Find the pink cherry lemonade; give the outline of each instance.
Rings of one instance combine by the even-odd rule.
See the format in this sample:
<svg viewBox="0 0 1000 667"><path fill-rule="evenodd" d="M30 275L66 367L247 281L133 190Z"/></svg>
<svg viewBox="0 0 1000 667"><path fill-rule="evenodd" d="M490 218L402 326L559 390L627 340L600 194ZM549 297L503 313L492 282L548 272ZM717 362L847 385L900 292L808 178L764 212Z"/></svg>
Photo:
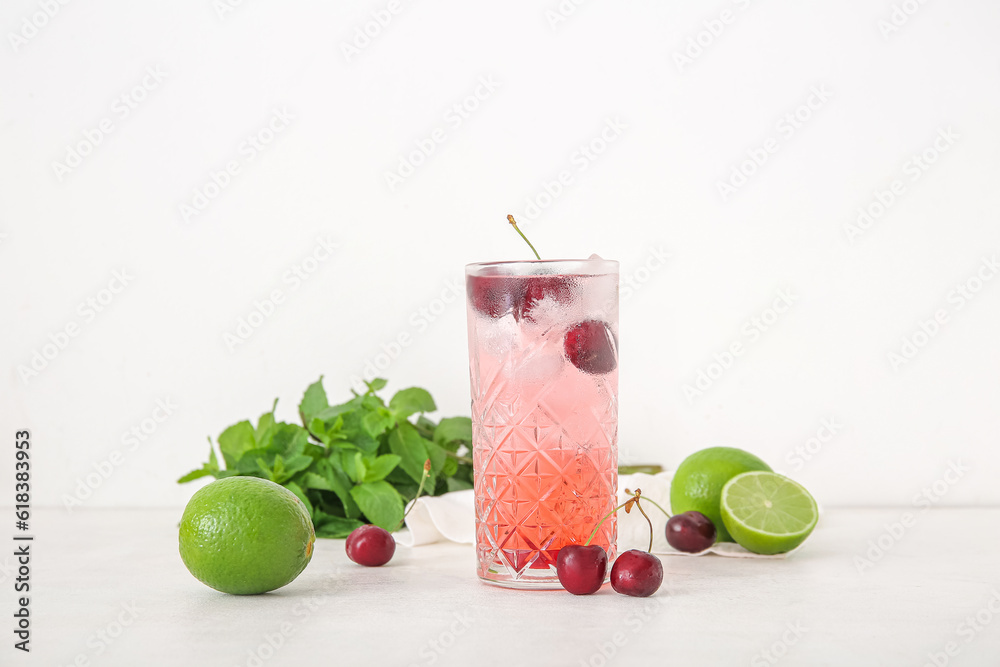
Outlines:
<svg viewBox="0 0 1000 667"><path fill-rule="evenodd" d="M478 575L487 582L517 588L558 588L555 566L558 550L568 544L584 544L599 521L615 507L617 486L617 418L618 262L599 259L470 264L466 267L467 285ZM603 546L612 562L615 555L616 523L613 516L605 521L591 543Z"/></svg>

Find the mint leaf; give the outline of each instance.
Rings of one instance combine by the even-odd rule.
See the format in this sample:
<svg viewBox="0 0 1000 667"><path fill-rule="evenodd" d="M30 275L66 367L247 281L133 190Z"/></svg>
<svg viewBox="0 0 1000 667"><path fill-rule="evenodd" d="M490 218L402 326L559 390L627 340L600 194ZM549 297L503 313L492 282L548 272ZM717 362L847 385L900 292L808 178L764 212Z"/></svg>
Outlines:
<svg viewBox="0 0 1000 667"><path fill-rule="evenodd" d="M270 412L262 414L259 419L257 428L255 429L254 438L258 447L265 447L269 445L273 429L275 425L274 411L279 400L276 398L273 404Z"/></svg>
<svg viewBox="0 0 1000 667"><path fill-rule="evenodd" d="M356 411L361 406L362 400L360 396L344 403L325 408L314 416L326 422L331 422L339 416Z"/></svg>
<svg viewBox="0 0 1000 667"><path fill-rule="evenodd" d="M425 389L414 387L399 391L390 399L389 407L400 421L405 419L411 415L420 412L432 412L436 410L436 405L431 396Z"/></svg>
<svg viewBox="0 0 1000 667"><path fill-rule="evenodd" d="M338 417L343 419L343 425L341 431L346 440L365 453L374 453L378 448L379 444L378 440L364 430L362 423L364 416L362 409L353 411L343 413Z"/></svg>
<svg viewBox="0 0 1000 667"><path fill-rule="evenodd" d="M356 452L354 455L354 470L356 474L355 481L363 481L367 473L367 466L364 457L361 452Z"/></svg>
<svg viewBox="0 0 1000 667"><path fill-rule="evenodd" d="M342 451L340 455L340 467L353 482L357 483L363 480L365 469L361 452L351 450L346 451Z"/></svg>
<svg viewBox="0 0 1000 667"><path fill-rule="evenodd" d="M365 524L361 520L335 516L317 511L314 515L315 530L317 537L330 538L342 538L346 537L355 529Z"/></svg>
<svg viewBox="0 0 1000 667"><path fill-rule="evenodd" d="M289 480L294 476L310 467L314 461L311 457L303 455L296 455L284 460L279 454L276 458L276 464L278 460L282 460L282 469L279 473L276 466L273 472L272 481L282 484Z"/></svg>
<svg viewBox="0 0 1000 667"><path fill-rule="evenodd" d="M335 442L346 439L342 432L343 422L342 417L338 417L331 423L325 422L317 417L314 417L308 425L308 431L322 442L328 446Z"/></svg>
<svg viewBox="0 0 1000 667"><path fill-rule="evenodd" d="M382 398L375 394L366 394L360 397L360 404L369 410L373 411L381 409L386 409L386 406Z"/></svg>
<svg viewBox="0 0 1000 667"><path fill-rule="evenodd" d="M437 425L433 420L428 419L425 415L421 414L413 425L423 438L430 440L433 440L433 436Z"/></svg>
<svg viewBox="0 0 1000 667"><path fill-rule="evenodd" d="M371 392L375 392L379 391L384 388L387 384L387 380L380 378L376 378L369 382L365 382Z"/></svg>
<svg viewBox="0 0 1000 667"><path fill-rule="evenodd" d="M445 462L448 458L446 451L440 446L430 441L424 440L424 444L434 472L439 473L443 470Z"/></svg>
<svg viewBox="0 0 1000 667"><path fill-rule="evenodd" d="M335 490L328 480L315 472L307 471L302 476L300 479L300 485L307 490L314 489L334 492Z"/></svg>
<svg viewBox="0 0 1000 667"><path fill-rule="evenodd" d="M270 478L270 471L268 463L264 458L269 453L265 450L258 449L254 449L246 452L236 464L234 468L235 472L241 475L246 475Z"/></svg>
<svg viewBox="0 0 1000 667"><path fill-rule="evenodd" d="M351 481L342 469L333 465L333 456L328 460L320 461L317 465L317 470L324 478L343 505L345 514L350 518L355 518L359 516L361 511L354 500L349 491L352 485Z"/></svg>
<svg viewBox="0 0 1000 667"><path fill-rule="evenodd" d="M263 458L257 458L257 464L261 470L265 472L270 480L279 483L285 479L284 474L284 462L281 455L276 455L272 464L269 465Z"/></svg>
<svg viewBox="0 0 1000 667"><path fill-rule="evenodd" d="M207 476L213 475L213 472L209 471L205 467L193 470L178 479L176 483L182 484Z"/></svg>
<svg viewBox="0 0 1000 667"><path fill-rule="evenodd" d="M378 440L363 427L363 420L368 411L364 407L364 397L358 396L345 403L328 407L317 414L309 423L310 431L322 441L329 444L339 440L345 440L367 453L374 453L378 448ZM380 409L386 409L378 403ZM324 422L319 425L318 420Z"/></svg>
<svg viewBox="0 0 1000 667"><path fill-rule="evenodd" d="M312 457L294 453L287 458L272 448L258 448L246 452L237 463L235 470L241 474L263 477L278 484L282 484L298 473L310 467L314 461Z"/></svg>
<svg viewBox="0 0 1000 667"><path fill-rule="evenodd" d="M244 453L256 448L255 432L249 421L242 421L227 428L218 438L219 446L225 462L227 469L234 468Z"/></svg>
<svg viewBox="0 0 1000 667"><path fill-rule="evenodd" d="M303 454L308 440L308 434L306 430L296 424L280 423L273 427L273 436L269 448L287 457L299 455Z"/></svg>
<svg viewBox="0 0 1000 667"><path fill-rule="evenodd" d="M308 425L319 413L329 407L328 399L322 383L323 375L319 379L308 387L299 406L299 414L304 426Z"/></svg>
<svg viewBox="0 0 1000 667"><path fill-rule="evenodd" d="M450 477L446 479L447 491L449 492L469 489L473 489L473 484L465 480L454 478L456 477Z"/></svg>
<svg viewBox="0 0 1000 667"><path fill-rule="evenodd" d="M218 463L214 448L209 438L210 450L210 454L208 462L204 463L201 468L193 470L185 475L178 479L177 483L182 484L207 476L214 476L218 477L219 469Z"/></svg>
<svg viewBox="0 0 1000 667"><path fill-rule="evenodd" d="M433 437L434 442L444 446L455 443L471 444L472 438L472 430L471 419L466 417L454 417L442 419L435 429Z"/></svg>
<svg viewBox="0 0 1000 667"><path fill-rule="evenodd" d="M383 408L376 411L369 412L361 419L361 427L370 437L376 438L390 428L395 425L396 421L391 412Z"/></svg>
<svg viewBox="0 0 1000 667"><path fill-rule="evenodd" d="M351 494L365 516L369 521L391 532L395 530L403 518L403 500L399 493L385 480L373 482L366 482L358 485L351 489Z"/></svg>
<svg viewBox="0 0 1000 667"><path fill-rule="evenodd" d="M426 444L432 444L420 436L412 425L404 421L399 424L396 429L391 432L388 439L390 450L401 458L399 465L414 481L419 482L423 474L424 463L429 457ZM433 470L424 488L435 489L435 476Z"/></svg>
<svg viewBox="0 0 1000 667"><path fill-rule="evenodd" d="M386 454L378 457L369 463L363 478L363 482L372 482L384 479L399 463L402 458L394 454Z"/></svg>

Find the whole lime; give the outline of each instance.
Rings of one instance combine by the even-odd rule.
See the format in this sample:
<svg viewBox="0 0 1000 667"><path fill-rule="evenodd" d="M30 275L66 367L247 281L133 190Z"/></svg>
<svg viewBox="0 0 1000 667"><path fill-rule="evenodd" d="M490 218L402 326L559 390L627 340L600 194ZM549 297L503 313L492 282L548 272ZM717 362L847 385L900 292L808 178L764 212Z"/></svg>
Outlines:
<svg viewBox="0 0 1000 667"><path fill-rule="evenodd" d="M314 529L308 512L302 501L290 491L275 483L255 477L234 476L212 482L195 493L185 508L179 527L179 551L184 564L197 579L216 590L232 594L244 595L265 593L290 583L304 570L312 556L315 539Z"/></svg>
<svg viewBox="0 0 1000 667"><path fill-rule="evenodd" d="M732 542L732 537L723 522L720 507L721 490L729 480L739 474L752 471L771 471L770 467L758 457L744 450L728 447L712 447L692 453L679 466L671 482L670 497L672 513L677 514L693 510L700 512L711 520L717 531L717 541Z"/></svg>

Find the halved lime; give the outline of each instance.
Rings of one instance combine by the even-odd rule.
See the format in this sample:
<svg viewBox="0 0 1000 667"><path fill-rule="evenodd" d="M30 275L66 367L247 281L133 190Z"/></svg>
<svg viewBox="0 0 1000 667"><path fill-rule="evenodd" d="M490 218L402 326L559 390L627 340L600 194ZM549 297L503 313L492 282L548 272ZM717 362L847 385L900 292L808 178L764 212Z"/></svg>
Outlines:
<svg viewBox="0 0 1000 667"><path fill-rule="evenodd" d="M720 498L722 489L729 480L741 473L752 471L770 471L771 467L750 452L730 447L710 447L691 454L679 465L672 479L670 491L671 508L674 515L690 511L698 511L710 519L715 526L718 542L733 542L732 538L723 523L720 511Z"/></svg>
<svg viewBox="0 0 1000 667"><path fill-rule="evenodd" d="M720 502L722 519L727 529L737 543L750 551L760 554L774 554L787 552L797 547L810 535L818 520L818 510L815 500L802 486L792 480L772 472L756 471L739 474L728 481L722 490Z"/></svg>

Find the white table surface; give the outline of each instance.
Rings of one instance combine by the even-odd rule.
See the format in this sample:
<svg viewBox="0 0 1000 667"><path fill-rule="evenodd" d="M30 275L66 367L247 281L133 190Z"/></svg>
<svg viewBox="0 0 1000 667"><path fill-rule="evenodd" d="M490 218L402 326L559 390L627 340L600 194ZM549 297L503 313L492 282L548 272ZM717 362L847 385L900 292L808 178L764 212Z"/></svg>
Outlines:
<svg viewBox="0 0 1000 667"><path fill-rule="evenodd" d="M607 586L591 597L576 597L562 591L524 592L485 586L475 576L473 547L450 544L398 549L394 560L383 568L363 568L347 560L342 540L319 540L311 564L293 584L265 596L228 596L205 587L186 571L177 552L176 524L181 510L40 510L35 512L32 574L33 650L29 656L12 649L12 558L0 556L5 645L0 651L0 665L269 665L594 665L917 665L931 664L929 653L951 665L1000 665L1000 509L934 510L916 514L916 522L897 539L885 534L882 545L894 542L884 556L860 573L855 560L909 509L828 510L803 550L784 561L719 558L664 557L666 581L654 598L642 599L619 596Z"/></svg>

